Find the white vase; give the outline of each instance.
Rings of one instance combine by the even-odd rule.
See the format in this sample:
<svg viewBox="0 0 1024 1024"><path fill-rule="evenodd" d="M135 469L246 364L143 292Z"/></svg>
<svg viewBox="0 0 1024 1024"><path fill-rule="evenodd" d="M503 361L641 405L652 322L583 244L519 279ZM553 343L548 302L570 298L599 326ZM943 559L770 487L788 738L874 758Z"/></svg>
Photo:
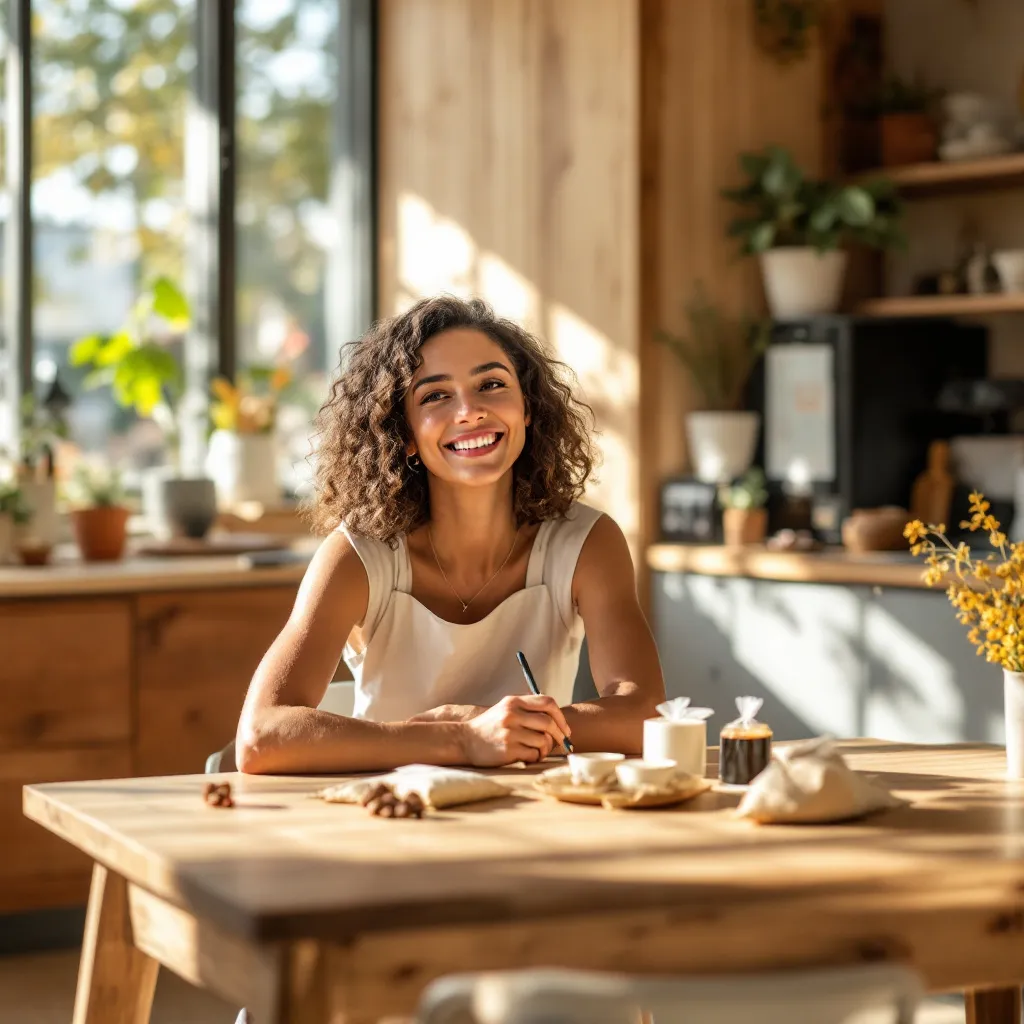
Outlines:
<svg viewBox="0 0 1024 1024"><path fill-rule="evenodd" d="M59 538L59 519L57 514L55 481L51 479L42 481L24 480L18 483L30 511L30 517L25 534L36 541L51 546L55 545Z"/></svg>
<svg viewBox="0 0 1024 1024"><path fill-rule="evenodd" d="M1012 779L1024 779L1024 673L1014 672L1004 669L1004 714L1006 757L1006 777Z"/></svg>
<svg viewBox="0 0 1024 1024"><path fill-rule="evenodd" d="M820 253L812 247L775 248L759 255L767 300L773 317L782 320L834 312L840 303L847 258L846 252L836 251Z"/></svg>
<svg viewBox="0 0 1024 1024"><path fill-rule="evenodd" d="M12 516L6 512L0 512L0 565L9 564L13 559L15 530Z"/></svg>
<svg viewBox="0 0 1024 1024"><path fill-rule="evenodd" d="M205 467L208 475L214 480L217 490L218 503L221 508L229 508L243 502L259 502L266 506L276 504L281 494L277 483L275 438L272 433L243 434L217 429L210 437Z"/></svg>
<svg viewBox="0 0 1024 1024"><path fill-rule="evenodd" d="M761 417L756 412L744 411L723 412L719 411L699 411L686 414L686 422L691 464L696 478L707 483L725 483L741 475L749 469L754 456Z"/></svg>

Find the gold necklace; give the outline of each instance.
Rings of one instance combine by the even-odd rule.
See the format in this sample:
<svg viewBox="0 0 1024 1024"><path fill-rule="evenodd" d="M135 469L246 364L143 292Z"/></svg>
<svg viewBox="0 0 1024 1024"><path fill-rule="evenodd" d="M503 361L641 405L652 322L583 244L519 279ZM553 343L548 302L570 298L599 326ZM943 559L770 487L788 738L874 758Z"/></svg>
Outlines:
<svg viewBox="0 0 1024 1024"><path fill-rule="evenodd" d="M449 580L440 562L433 544L431 529L427 525L428 539L435 561L447 585L461 605L463 615L470 605L497 576L504 568L511 557L516 545L521 527L517 528L512 545L502 564L468 601L463 601Z"/></svg>

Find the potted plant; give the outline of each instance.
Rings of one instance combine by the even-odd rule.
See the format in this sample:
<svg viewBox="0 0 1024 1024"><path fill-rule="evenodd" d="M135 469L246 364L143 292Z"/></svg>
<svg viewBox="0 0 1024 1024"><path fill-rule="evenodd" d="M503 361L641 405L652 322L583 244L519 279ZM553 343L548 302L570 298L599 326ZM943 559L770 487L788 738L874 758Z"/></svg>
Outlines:
<svg viewBox="0 0 1024 1024"><path fill-rule="evenodd" d="M927 586L943 586L960 622L968 628L967 639L986 660L1003 668L1006 768L1007 778L1024 779L1024 634L1021 624L1024 619L1024 543L1011 543L990 511L990 504L980 492L970 494L970 519L960 523L962 529L986 533L993 552L975 558L968 543L952 544L947 537L945 524L927 524L918 519L907 523L904 533L914 555L925 555L927 567L923 578Z"/></svg>
<svg viewBox="0 0 1024 1024"><path fill-rule="evenodd" d="M68 485L68 497L72 507L71 514L73 531L82 559L87 562L113 561L121 558L125 547L129 510L123 503L124 497L119 474L115 470L98 463L89 463L83 460L79 462Z"/></svg>
<svg viewBox="0 0 1024 1024"><path fill-rule="evenodd" d="M689 331L681 336L661 330L656 337L674 352L686 368L701 398L702 409L689 412L686 417L687 436L691 462L696 478L709 483L722 483L742 474L750 465L755 450L759 425L759 414L743 409L744 392L751 370L767 345L770 327L766 321L744 316L728 316L708 299L701 283L697 281L686 307Z"/></svg>
<svg viewBox="0 0 1024 1024"><path fill-rule="evenodd" d="M214 401L211 407L211 418L214 428L210 438L205 469L216 485L221 508L229 508L242 502L255 501L270 506L279 498L276 467L275 429L278 404L282 393L292 380L288 367L256 365L243 370L235 384L222 377L215 378L212 385Z"/></svg>
<svg viewBox="0 0 1024 1024"><path fill-rule="evenodd" d="M883 165L889 167L932 161L936 156L939 138L933 110L940 93L917 82L907 82L897 76L892 76L883 84L878 101L878 112L880 124L882 160Z"/></svg>
<svg viewBox="0 0 1024 1024"><path fill-rule="evenodd" d="M742 252L759 257L769 308L776 319L792 319L836 311L841 297L847 257L841 245L855 243L881 248L904 244L900 226L902 207L892 183L883 178L851 186L806 178L786 149L773 145L758 153L743 153L738 159L749 180L743 187L724 191L722 195L745 208L742 215L731 221L727 233L742 240Z"/></svg>
<svg viewBox="0 0 1024 1024"><path fill-rule="evenodd" d="M723 532L726 545L735 546L764 543L767 530L767 512L766 505L768 498L765 476L761 468L753 467L734 485L721 487L718 497L723 508Z"/></svg>
<svg viewBox="0 0 1024 1024"><path fill-rule="evenodd" d="M123 329L112 335L91 335L78 340L71 349L71 364L91 367L85 382L86 387L110 386L119 404L134 409L138 416L152 419L164 432L168 465L147 472L143 480L143 508L152 531L161 536L182 533L195 537L204 536L216 515L215 489L212 480L201 477L182 477L180 470L180 408L184 385L182 369L167 344L188 327L190 314L186 299L176 285L165 277L159 277L138 298Z"/></svg>

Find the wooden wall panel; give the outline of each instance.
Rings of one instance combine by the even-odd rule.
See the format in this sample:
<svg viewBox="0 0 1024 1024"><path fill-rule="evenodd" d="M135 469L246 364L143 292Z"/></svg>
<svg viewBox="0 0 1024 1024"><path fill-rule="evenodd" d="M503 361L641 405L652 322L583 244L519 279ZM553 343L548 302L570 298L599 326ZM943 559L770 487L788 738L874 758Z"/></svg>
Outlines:
<svg viewBox="0 0 1024 1024"><path fill-rule="evenodd" d="M696 279L702 280L709 294L731 311L763 310L763 296L756 262L736 259L736 246L724 233L732 211L718 193L739 180L737 153L772 143L786 145L809 171L819 173L823 158L823 71L820 46L816 43L807 58L783 68L759 51L754 41L752 4L747 0L641 0L642 104L641 311L641 468L645 540L656 535L658 486L663 478L682 472L686 466L685 411L698 407L688 380L676 357L652 340L657 327L681 331L685 324L684 304Z"/></svg>
<svg viewBox="0 0 1024 1024"><path fill-rule="evenodd" d="M380 308L389 315L419 298L441 292L483 295L500 311L535 329L576 372L598 418L604 466L587 498L614 514L636 547L639 538L638 227L639 50L637 0L385 0L380 17Z"/></svg>

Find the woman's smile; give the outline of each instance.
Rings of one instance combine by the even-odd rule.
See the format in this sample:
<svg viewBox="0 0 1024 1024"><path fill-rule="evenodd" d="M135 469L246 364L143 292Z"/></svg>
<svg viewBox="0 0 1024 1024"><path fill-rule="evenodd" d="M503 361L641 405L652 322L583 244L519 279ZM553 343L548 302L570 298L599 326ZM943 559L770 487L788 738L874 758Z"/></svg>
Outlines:
<svg viewBox="0 0 1024 1024"><path fill-rule="evenodd" d="M459 458L478 458L496 451L505 435L504 431L475 431L471 433L462 434L452 441L446 443L442 446Z"/></svg>

